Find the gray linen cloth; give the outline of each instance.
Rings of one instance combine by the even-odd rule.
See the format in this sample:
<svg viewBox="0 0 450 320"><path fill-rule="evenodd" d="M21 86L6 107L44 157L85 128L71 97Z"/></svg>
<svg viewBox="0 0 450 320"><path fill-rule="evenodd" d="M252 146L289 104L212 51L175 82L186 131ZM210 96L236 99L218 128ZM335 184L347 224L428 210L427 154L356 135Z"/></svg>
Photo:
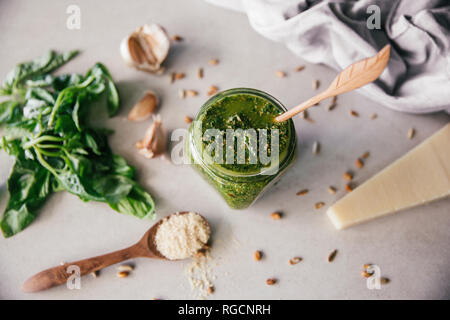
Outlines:
<svg viewBox="0 0 450 320"><path fill-rule="evenodd" d="M414 113L426 113L444 110L450 113L450 0L361 0L357 1L345 0L206 0L214 4L246 13L252 27L260 34L275 41L282 42L293 52L300 57L312 63L322 63L339 71L357 61L376 54L387 43L391 44L391 57L387 68L376 82L359 89L361 93L385 106L400 111ZM366 22L376 11L367 10L372 5L378 6L380 14L380 29L369 29Z"/></svg>

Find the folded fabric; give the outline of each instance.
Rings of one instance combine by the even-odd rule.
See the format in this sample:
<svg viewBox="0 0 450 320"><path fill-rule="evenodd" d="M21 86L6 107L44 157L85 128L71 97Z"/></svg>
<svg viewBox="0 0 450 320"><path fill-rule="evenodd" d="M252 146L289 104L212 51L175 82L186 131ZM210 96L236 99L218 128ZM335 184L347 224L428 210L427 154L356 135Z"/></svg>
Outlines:
<svg viewBox="0 0 450 320"><path fill-rule="evenodd" d="M312 63L321 63L340 71L350 64L373 55L385 45L391 43L391 57L387 68L378 80L357 90L370 98L390 108L400 111L414 113L426 113L444 110L450 113L450 0L362 0L356 1L318 0L206 0L212 3L246 13L252 27L260 34L275 41L282 42L293 52L300 57ZM380 17L380 28L371 29L367 26L375 23Z"/></svg>

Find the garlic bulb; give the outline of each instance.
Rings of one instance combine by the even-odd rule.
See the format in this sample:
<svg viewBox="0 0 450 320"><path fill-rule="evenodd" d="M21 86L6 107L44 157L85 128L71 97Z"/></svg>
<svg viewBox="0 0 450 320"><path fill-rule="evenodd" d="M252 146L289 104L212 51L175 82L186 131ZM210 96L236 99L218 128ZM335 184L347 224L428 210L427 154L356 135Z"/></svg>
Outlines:
<svg viewBox="0 0 450 320"><path fill-rule="evenodd" d="M147 130L142 140L137 142L135 147L139 149L139 153L149 159L156 157L165 153L167 145L167 136L162 124L161 118L158 114L157 116L153 116L154 120L151 126Z"/></svg>
<svg viewBox="0 0 450 320"><path fill-rule="evenodd" d="M128 119L132 121L141 121L146 119L152 114L153 114L159 103L159 99L153 91L146 91L145 94L136 104L131 110L128 115Z"/></svg>
<svg viewBox="0 0 450 320"><path fill-rule="evenodd" d="M167 57L170 47L170 40L164 28L157 24L143 25L130 35L123 39L120 46L120 50L122 57L127 64L137 69L153 73L159 73L162 71L161 64Z"/></svg>

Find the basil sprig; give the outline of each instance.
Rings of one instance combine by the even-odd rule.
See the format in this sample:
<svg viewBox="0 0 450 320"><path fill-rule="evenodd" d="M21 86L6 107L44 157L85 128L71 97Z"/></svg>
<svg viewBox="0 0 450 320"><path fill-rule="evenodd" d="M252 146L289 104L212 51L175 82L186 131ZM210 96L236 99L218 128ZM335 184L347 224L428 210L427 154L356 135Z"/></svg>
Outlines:
<svg viewBox="0 0 450 320"><path fill-rule="evenodd" d="M154 203L152 198L135 180L135 170L121 157L112 153L106 137L112 131L92 127L88 125L89 109L94 106L92 102L105 95L109 117L115 116L119 108L119 94L108 69L101 63L95 64L85 75L65 74L56 76L51 73L74 57L78 51L73 51L63 54L51 51L45 55L32 61L19 64L9 73L0 89L0 96L6 96L6 100L0 103L0 125L4 125L4 134L0 142L0 147L16 159L7 183L10 196L7 206L0 221L0 227L4 237L9 237L23 230L34 220L39 209L52 193L64 190L76 195L84 201L98 201L108 203L113 210L140 218L154 217Z"/></svg>

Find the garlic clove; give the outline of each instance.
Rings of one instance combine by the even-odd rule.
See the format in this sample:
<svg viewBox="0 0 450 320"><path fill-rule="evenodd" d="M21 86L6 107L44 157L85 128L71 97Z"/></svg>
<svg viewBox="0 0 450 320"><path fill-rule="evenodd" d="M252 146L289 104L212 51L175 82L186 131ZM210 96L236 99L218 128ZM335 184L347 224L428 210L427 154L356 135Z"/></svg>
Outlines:
<svg viewBox="0 0 450 320"><path fill-rule="evenodd" d="M164 70L160 66L167 57L170 47L170 40L164 28L157 24L140 26L136 31L122 40L120 47L120 51L123 59L127 65L134 67L137 69L153 73L160 73Z"/></svg>
<svg viewBox="0 0 450 320"><path fill-rule="evenodd" d="M155 118L153 122L146 132L143 139L137 143L136 142L136 146L139 150L139 153L146 157L150 159L165 153L167 145L167 136L165 131L162 125L161 119L159 115L152 117Z"/></svg>
<svg viewBox="0 0 450 320"><path fill-rule="evenodd" d="M159 103L159 99L153 91L146 91L145 94L136 104L130 111L128 115L128 119L132 121L142 121L148 118L152 114L153 114Z"/></svg>

